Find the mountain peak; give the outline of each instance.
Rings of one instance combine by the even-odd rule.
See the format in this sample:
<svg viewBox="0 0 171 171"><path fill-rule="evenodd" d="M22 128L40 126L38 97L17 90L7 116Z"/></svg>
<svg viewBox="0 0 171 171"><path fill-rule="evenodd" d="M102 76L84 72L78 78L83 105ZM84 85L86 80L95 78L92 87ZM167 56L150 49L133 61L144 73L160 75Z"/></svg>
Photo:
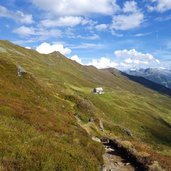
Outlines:
<svg viewBox="0 0 171 171"><path fill-rule="evenodd" d="M55 51L49 54L50 55L56 56L55 55L57 56L62 55L63 57L63 54L58 51Z"/></svg>

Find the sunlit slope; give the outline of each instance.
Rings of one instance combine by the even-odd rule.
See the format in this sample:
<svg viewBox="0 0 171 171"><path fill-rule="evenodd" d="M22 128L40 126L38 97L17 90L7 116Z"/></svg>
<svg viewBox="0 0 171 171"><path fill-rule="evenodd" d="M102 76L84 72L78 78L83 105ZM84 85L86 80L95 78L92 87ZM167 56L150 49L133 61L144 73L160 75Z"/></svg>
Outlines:
<svg viewBox="0 0 171 171"><path fill-rule="evenodd" d="M112 115L109 117L119 118L120 123L122 124L126 123L131 126L135 125L131 123L134 121L138 123L142 121L142 116L146 118L147 116L147 121L150 121L155 125L151 127L156 127L156 119L159 115L163 116L166 120L166 122L170 122L171 98L163 96L156 92L146 88L142 85L136 83L130 80L123 76L118 72L112 74L105 70L99 70L94 67L88 66L83 66L65 57L58 52L55 52L49 55L43 55L36 52L32 50L28 50L5 41L0 43L0 46L5 49L6 49L7 53L1 53L1 58L11 61L18 65L20 65L25 68L28 72L32 74L41 85L46 87L51 93L55 95L61 93L63 94L76 93L92 97L92 100L98 100L93 103L98 108L112 105L101 110L106 113ZM106 92L103 96L95 96L91 94L91 89L96 86L100 86L104 88ZM135 124L137 129L138 129L140 125ZM122 118L122 112L125 113ZM130 119L129 123L126 118ZM99 106L98 105L99 103L103 103ZM142 124L146 124L143 121ZM148 122L146 126L149 126Z"/></svg>
<svg viewBox="0 0 171 171"><path fill-rule="evenodd" d="M98 170L98 169L102 163L102 147L91 141L89 136L76 122L73 114L74 112L67 102L57 97L51 95L47 89L39 85L36 79L32 75L28 74L22 77L18 77L16 73L16 66L10 62L7 62L0 58L0 71L1 75L0 80L0 168L6 170L82 170Z"/></svg>
<svg viewBox="0 0 171 171"><path fill-rule="evenodd" d="M32 85L39 85L40 87L35 89L39 92L33 95L36 99L39 94L44 93L47 98L45 102L41 101L38 103L44 104L48 114L46 118L50 118L54 121L48 111L55 108L52 113L57 113L56 116L59 121L58 129L62 131L76 123L76 119L72 115L76 115L86 124L88 124L90 118L95 118L95 125L86 129L93 129L89 132L95 135L101 135L100 131L95 129L98 127L99 118L104 124L105 130L114 136L122 139L126 139L140 143L147 143L149 147L159 152L163 155L171 156L171 98L167 96L147 88L142 85L135 82L120 74L117 70L112 73L106 70L99 70L92 66L83 66L65 57L58 52L47 55L40 54L33 50L29 50L15 45L6 41L0 41L0 59L14 65L21 65L36 83L31 85L28 92L32 90ZM102 95L95 95L90 92L95 87L103 87L106 93ZM14 75L16 79L18 79L16 69L13 69L13 75L8 80L14 81ZM125 133L124 129L129 129L134 137L130 137ZM29 99L32 105L36 104L35 107L39 106L32 99ZM4 99L8 97L8 93L3 93L2 97ZM46 125L48 124L40 120L40 125ZM70 129L69 133L74 134L74 129ZM25 105L24 98L19 100ZM2 92L6 89L6 85L2 87ZM11 93L11 97L15 97L15 93ZM36 120L32 117L31 124ZM30 77L26 79L30 82ZM8 105L8 101L3 103ZM71 140L74 137L69 136ZM64 123L68 123L65 127ZM81 135L79 139L83 139ZM28 117L27 121L31 119ZM12 87L11 92L14 90Z"/></svg>
<svg viewBox="0 0 171 171"><path fill-rule="evenodd" d="M11 43L7 41L1 41L0 44L1 49L4 48L6 52L1 50L1 58L12 61L16 64L22 65L28 72L33 73L35 77L37 77L39 81L44 81L43 85L44 84L48 85L48 84L56 82L64 88L65 84L67 89L70 85L70 84L79 87L86 87L103 86L110 89L121 89L143 94L142 90L147 92L146 93L151 92L147 89L143 89L138 85L122 76L118 72L115 76L107 71L99 70L92 66L83 66L65 57L61 54L59 52L55 52L51 54L47 55L40 54L33 50L29 50L18 46ZM54 86L56 85L52 85L52 87ZM141 91L138 90L141 89Z"/></svg>

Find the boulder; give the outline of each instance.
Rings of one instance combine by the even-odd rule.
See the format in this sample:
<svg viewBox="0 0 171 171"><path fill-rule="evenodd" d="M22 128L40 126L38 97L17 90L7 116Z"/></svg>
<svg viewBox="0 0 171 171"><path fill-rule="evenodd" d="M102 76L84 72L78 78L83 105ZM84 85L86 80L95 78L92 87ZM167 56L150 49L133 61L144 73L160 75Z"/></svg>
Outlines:
<svg viewBox="0 0 171 171"><path fill-rule="evenodd" d="M17 75L20 77L25 75L26 74L27 74L26 70L22 67L19 65L17 67Z"/></svg>

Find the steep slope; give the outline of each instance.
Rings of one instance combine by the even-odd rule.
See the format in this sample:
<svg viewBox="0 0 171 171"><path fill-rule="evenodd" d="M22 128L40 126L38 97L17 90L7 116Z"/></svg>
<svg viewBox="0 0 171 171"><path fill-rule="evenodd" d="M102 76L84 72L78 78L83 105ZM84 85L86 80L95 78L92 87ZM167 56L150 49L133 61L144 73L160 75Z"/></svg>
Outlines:
<svg viewBox="0 0 171 171"><path fill-rule="evenodd" d="M6 170L84 170L97 170L102 163L102 147L98 144L92 141L89 136L80 126L76 124L72 109L67 102L57 97L51 95L48 90L41 86L32 75L28 74L22 77L17 77L16 66L10 62L7 62L0 58L0 71L1 75L0 80L0 145L1 143L0 152L0 168Z"/></svg>
<svg viewBox="0 0 171 171"><path fill-rule="evenodd" d="M77 166L77 171L87 167L91 170L100 166L101 160L101 148L92 143L88 136L77 124L74 116L82 121L82 127L92 136L96 136L101 137L106 135L124 140L129 140L137 149L146 151L156 160L160 160L165 167L170 167L171 151L171 98L161 94L131 80L116 71L111 73L107 70L99 70L91 66L83 66L65 57L58 52L47 55L40 54L33 50L29 50L15 45L6 41L0 41L0 60L13 66L13 70L9 72L1 70L9 75L3 77L4 82L14 82L15 88L11 88L10 93L3 93L9 91L9 87L1 85L1 98L5 107L12 103L7 100L9 96L16 99L15 104L11 107L0 110L8 116L15 107L22 102L21 111L26 108L26 111L33 110L31 115L26 115L25 112L17 112L17 116L22 122L37 126L40 131L48 129L50 131L55 130L59 136L51 138L49 142L58 140L63 144L50 147L52 151L57 151L62 148L65 152L61 153L64 157L60 159L63 163L65 159L65 154L71 156L66 158L65 166L68 167L67 163L71 160L74 162L73 169ZM28 88L24 91L19 89L20 83L16 84L14 80L19 80L23 83L23 79L17 78L16 65L22 66L28 73L27 81L34 81L27 87L27 82L23 84ZM104 88L106 94L96 95L91 93L92 88L100 86ZM39 104L46 115L41 115L41 111L37 110ZM37 84L36 93L30 96L33 88ZM103 123L105 131L100 131L100 121ZM45 94L43 100L38 98L40 94ZM50 133L41 132L42 137ZM78 153L82 156L79 160ZM25 92L25 96L19 96ZM36 103L37 97L40 101ZM1 68L8 68L8 65ZM15 96L15 91L19 92ZM14 157L17 161L19 158ZM78 147L74 148L78 143ZM90 166L93 161L92 168ZM8 148L5 145L4 149ZM89 122L90 119L94 121ZM17 138L18 135L13 136ZM83 146L85 142L85 149ZM19 161L23 164L22 160ZM82 160L84 155L84 161ZM5 112L7 109L7 114Z"/></svg>
<svg viewBox="0 0 171 171"><path fill-rule="evenodd" d="M130 71L127 71L127 75L128 74L136 76L140 76L145 78L154 82L162 85L171 89L171 70L164 69L152 68L148 68L146 69L142 69Z"/></svg>
<svg viewBox="0 0 171 171"><path fill-rule="evenodd" d="M171 96L171 89L166 87L162 85L149 80L143 77L136 76L130 75L123 73L121 74L124 75L129 78L129 79L141 84L145 86L146 87L159 92L160 93L165 94Z"/></svg>

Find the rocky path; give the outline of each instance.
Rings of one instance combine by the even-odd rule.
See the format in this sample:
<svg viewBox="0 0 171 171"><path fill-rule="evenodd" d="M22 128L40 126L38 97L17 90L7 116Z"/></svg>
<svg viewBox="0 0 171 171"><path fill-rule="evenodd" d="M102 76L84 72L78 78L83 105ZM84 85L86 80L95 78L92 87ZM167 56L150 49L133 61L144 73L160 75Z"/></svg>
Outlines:
<svg viewBox="0 0 171 171"><path fill-rule="evenodd" d="M118 150L119 149L117 149L109 143L105 142L106 143L100 141L100 139L96 137L92 137L92 140L103 144L105 148L105 153L103 155L104 164L101 170L102 171L144 171L144 169L137 169L137 167L133 166L128 160L124 159ZM78 124L84 129L88 132L85 126L84 124L84 127L81 123L81 120L77 117L76 117ZM127 158L126 156L125 158Z"/></svg>
<svg viewBox="0 0 171 171"><path fill-rule="evenodd" d="M104 165L102 171L135 171L136 169L127 161L123 159L117 151L118 150L116 150L109 145L108 144L104 144L105 148L105 152L103 156L104 161Z"/></svg>

